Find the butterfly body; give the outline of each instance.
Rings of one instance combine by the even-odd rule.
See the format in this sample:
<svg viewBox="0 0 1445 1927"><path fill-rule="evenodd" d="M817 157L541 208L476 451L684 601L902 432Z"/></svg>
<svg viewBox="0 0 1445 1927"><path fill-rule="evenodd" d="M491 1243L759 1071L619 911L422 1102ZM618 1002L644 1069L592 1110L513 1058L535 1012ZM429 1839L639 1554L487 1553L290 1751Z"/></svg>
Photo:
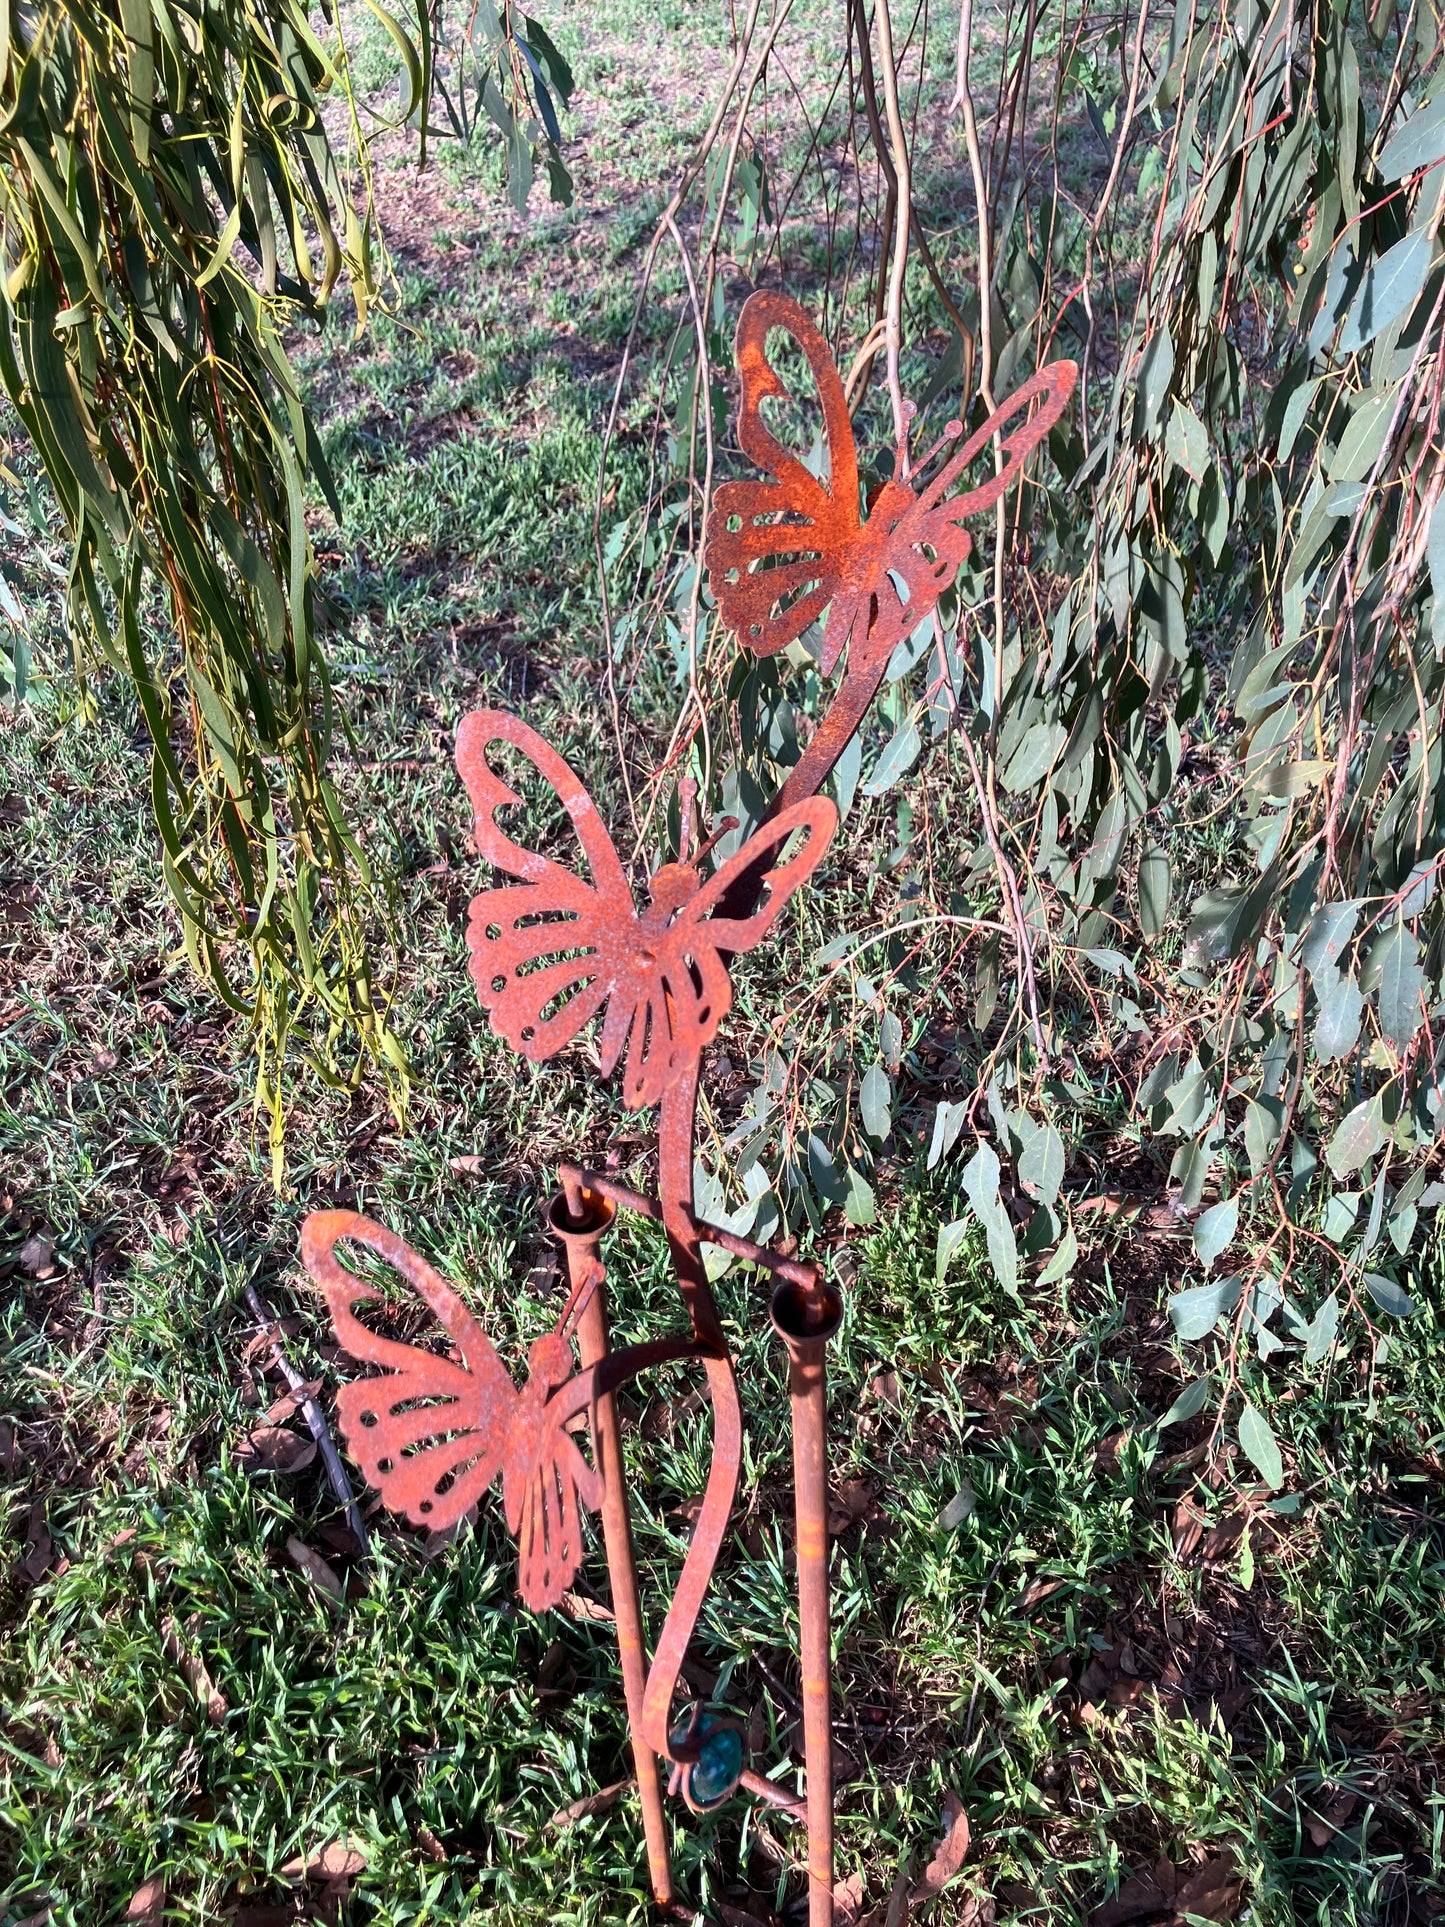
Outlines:
<svg viewBox="0 0 1445 1927"><path fill-rule="evenodd" d="M1062 411L1078 374L1073 362L1056 362L1036 373L966 441L959 422L949 422L942 441L951 448L940 470L919 490L905 476L905 452L899 449L894 473L873 496L866 520L860 513L857 457L847 399L826 342L799 304L775 291L758 291L745 303L737 331L737 362L743 387L737 436L744 453L772 479L725 482L715 490L705 560L725 625L758 655L773 655L800 637L826 612L820 655L829 674L848 648L850 674L881 674L892 652L930 613L973 547L962 520L998 502ZM790 400L790 391L768 357L767 336L775 328L790 335L808 363L824 418L830 472L826 483L780 442L763 417L764 400ZM990 481L952 496L948 492L995 437L1001 437L1003 461ZM1004 437L1004 429L1020 412L1025 419Z"/></svg>

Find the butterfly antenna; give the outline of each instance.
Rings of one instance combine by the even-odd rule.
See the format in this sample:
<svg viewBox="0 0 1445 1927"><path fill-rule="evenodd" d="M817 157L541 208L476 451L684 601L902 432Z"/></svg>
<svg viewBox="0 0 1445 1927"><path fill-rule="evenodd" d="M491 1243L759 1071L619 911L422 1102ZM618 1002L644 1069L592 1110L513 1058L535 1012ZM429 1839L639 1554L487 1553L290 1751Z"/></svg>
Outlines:
<svg viewBox="0 0 1445 1927"><path fill-rule="evenodd" d="M941 435L915 465L915 472L921 472L947 446L958 439L963 434L963 423L955 418L945 425Z"/></svg>
<svg viewBox="0 0 1445 1927"><path fill-rule="evenodd" d="M699 847L695 855L691 860L691 867L697 868L718 842L725 836L739 827L738 818L731 816L725 816L710 835Z"/></svg>
<svg viewBox="0 0 1445 1927"><path fill-rule="evenodd" d="M561 1336L570 1342L583 1315L597 1287L605 1275L602 1263L593 1261L576 1281L558 1319L556 1329Z"/></svg>

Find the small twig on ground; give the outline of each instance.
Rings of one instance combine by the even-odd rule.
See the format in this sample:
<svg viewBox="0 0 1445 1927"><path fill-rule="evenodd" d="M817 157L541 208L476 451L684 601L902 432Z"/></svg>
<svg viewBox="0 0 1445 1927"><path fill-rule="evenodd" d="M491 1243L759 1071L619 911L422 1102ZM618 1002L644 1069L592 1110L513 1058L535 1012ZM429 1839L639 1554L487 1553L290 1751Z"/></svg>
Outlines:
<svg viewBox="0 0 1445 1927"><path fill-rule="evenodd" d="M308 1383L291 1363L285 1352L274 1317L254 1285L247 1284L244 1294L246 1304L261 1330L270 1334L271 1353L290 1391L298 1397L299 1407L320 1453L332 1491L345 1510L348 1525L364 1556L369 1548L368 1537L356 1497L331 1435L325 1416L317 1400L306 1388Z"/></svg>

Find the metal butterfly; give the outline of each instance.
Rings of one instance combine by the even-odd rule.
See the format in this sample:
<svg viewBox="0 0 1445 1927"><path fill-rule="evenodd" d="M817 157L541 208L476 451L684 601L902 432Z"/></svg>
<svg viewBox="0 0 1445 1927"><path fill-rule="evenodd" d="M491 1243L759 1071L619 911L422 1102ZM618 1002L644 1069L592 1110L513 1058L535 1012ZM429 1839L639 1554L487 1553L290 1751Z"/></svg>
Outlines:
<svg viewBox="0 0 1445 1927"><path fill-rule="evenodd" d="M476 849L495 867L522 881L481 893L470 904L467 931L473 981L498 1035L533 1061L544 1061L564 1046L606 1004L600 1044L601 1073L609 1076L627 1049L622 1101L629 1110L652 1106L695 1065L732 1005L732 989L724 956L750 950L766 935L790 897L819 864L837 825L836 807L817 795L779 813L705 879L698 867L707 845L690 860L663 865L649 880L650 905L639 913L618 853L592 800L564 759L521 719L499 711L478 711L462 719L456 757L474 809ZM496 742L510 743L527 758L556 793L572 819L592 880L510 839L495 822L497 808L520 800L489 764L486 751ZM737 920L713 914L732 881L749 871L760 871L768 893L760 910ZM780 861L784 847L798 830L807 838L792 856Z"/></svg>
<svg viewBox="0 0 1445 1927"><path fill-rule="evenodd" d="M743 453L774 479L725 482L715 489L704 560L725 626L759 655L777 654L827 610L821 648L822 669L830 673L850 643L849 678L882 671L894 649L930 612L973 546L961 520L996 504L1060 416L1076 383L1076 364L1062 360L1040 369L956 449L919 494L906 478L906 447L897 449L894 474L874 495L866 522L860 516L857 456L846 394L827 344L800 304L777 291L759 290L745 302L736 333L736 358L743 387L737 435ZM825 483L782 445L764 422L761 405L766 398L790 399L790 391L767 357L767 335L775 328L790 334L808 363L822 410L830 473ZM1023 418L1002 443L1004 464L985 484L950 497L948 492L999 432L1020 414ZM964 431L954 420L915 468L921 470Z"/></svg>
<svg viewBox="0 0 1445 1927"><path fill-rule="evenodd" d="M519 1392L497 1353L455 1291L405 1242L381 1225L349 1210L310 1214L302 1227L302 1262L325 1296L339 1343L353 1359L380 1368L379 1375L349 1382L338 1393L339 1422L348 1451L389 1509L436 1531L454 1525L502 1471L505 1520L519 1546L519 1591L534 1611L558 1604L582 1560L581 1508L596 1510L603 1500L604 1469L588 1464L565 1426L598 1396L596 1375L575 1373L571 1340L590 1291L587 1277L579 1281L554 1329L530 1346L528 1382ZM355 1315L354 1305L384 1296L338 1262L334 1247L342 1238L369 1247L399 1272L423 1299L455 1346L457 1359L379 1336Z"/></svg>

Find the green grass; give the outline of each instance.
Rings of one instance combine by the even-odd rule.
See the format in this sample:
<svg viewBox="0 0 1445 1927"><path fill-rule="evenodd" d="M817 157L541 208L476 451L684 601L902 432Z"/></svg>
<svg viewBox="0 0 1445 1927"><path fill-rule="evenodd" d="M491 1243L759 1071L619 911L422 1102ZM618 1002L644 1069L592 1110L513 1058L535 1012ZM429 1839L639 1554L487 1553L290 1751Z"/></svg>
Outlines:
<svg viewBox="0 0 1445 1927"><path fill-rule="evenodd" d="M629 1770L614 1640L607 1624L522 1610L495 1494L454 1544L434 1550L378 1518L365 1562L328 1548L339 1511L315 1466L290 1479L249 1479L236 1450L274 1391L246 1360L248 1281L295 1322L286 1342L302 1371L338 1382L295 1252L305 1210L353 1202L392 1225L457 1280L510 1361L552 1321L538 1213L562 1155L581 1149L646 1182L651 1120L628 1117L579 1052L534 1072L490 1036L465 975L461 918L480 877L449 752L459 716L484 701L526 709L622 820L603 686L590 529L598 435L658 193L706 107L696 74L726 43L717 18L678 14L654 74L635 70L649 9L612 8L603 32L580 4L558 12L590 101L577 209L521 229L497 204L494 164L442 154L442 214L402 262L401 305L355 347L329 336L299 347L342 492L330 650L368 771L340 771L369 838L400 870L402 1020L421 1080L405 1130L376 1099L294 1089L286 1196L273 1196L243 1035L193 982L139 811L147 780L135 714L102 682L93 725L78 722L57 633L39 644L33 696L7 727L0 869L0 1235L6 1567L0 1599L0 1923L117 1921L143 1879L163 1872L174 1922L302 1901L280 1868L346 1834L368 1861L345 1906L353 1923L618 1922L647 1917L645 1860L635 1800L562 1828L550 1816ZM1287 1512L1252 1499L1249 1560L1230 1523L1254 1477L1226 1446L1216 1485L1198 1482L1210 1414L1161 1435L1155 1422L1209 1352L1174 1344L1162 1296L1198 1276L1187 1240L1096 1219L1069 1285L1003 1298L976 1239L938 1284L936 1230L961 1214L957 1161L924 1169L933 1102L973 1086L972 985L939 940L891 985L910 1043L873 1227L795 1227L847 1284L848 1316L830 1360L840 1864L882 1906L904 1858L927 1862L946 1790L964 1799L975 1843L935 1919L963 1918L962 1894L991 1895L997 1921L1082 1922L1142 1867L1233 1854L1252 1921L1394 1926L1445 1910L1445 1348L1437 1251L1411 1283L1422 1308L1379 1357L1345 1348L1321 1369L1242 1367L1285 1448ZM754 1719L761 1768L796 1773L786 1385L759 1283L737 1269L718 1288L738 1357L749 1435L739 1507L692 1657L699 1679ZM770 955L739 966L737 1008L712 1057L702 1147L713 1165L770 1048L837 1082L854 1048L871 1055L878 1011L815 962L830 937L882 915L904 883L869 863L901 833L894 799L865 805ZM648 1613L659 1624L708 1463L708 1430L679 1371L637 1390L626 1427ZM739 1804L674 1829L679 1880L701 1906L797 1919L796 1841L779 1821ZM1079 1055L1060 1096L1081 1195L1152 1169L1081 1009L1059 1018ZM611 1251L616 1341L667 1330L680 1316L657 1235L627 1229ZM972 852L948 846L964 787L946 745L926 765L943 901ZM633 693L639 726L664 741L676 687L663 659L644 661ZM292 1535L332 1556L348 1589L337 1611L285 1556ZM634 438L613 459L620 517L645 488L645 452ZM54 1551L35 1584L13 1572L40 1506ZM1230 853L1180 823L1181 867L1211 875ZM824 15L804 12L796 52L805 79L828 53ZM213 1722L186 1679L179 1652L200 1656L227 1709ZM1176 1554L1174 1524L1188 1501L1206 1536ZM974 1505L952 1529L937 1517L967 1487ZM606 1590L595 1548L582 1583Z"/></svg>

